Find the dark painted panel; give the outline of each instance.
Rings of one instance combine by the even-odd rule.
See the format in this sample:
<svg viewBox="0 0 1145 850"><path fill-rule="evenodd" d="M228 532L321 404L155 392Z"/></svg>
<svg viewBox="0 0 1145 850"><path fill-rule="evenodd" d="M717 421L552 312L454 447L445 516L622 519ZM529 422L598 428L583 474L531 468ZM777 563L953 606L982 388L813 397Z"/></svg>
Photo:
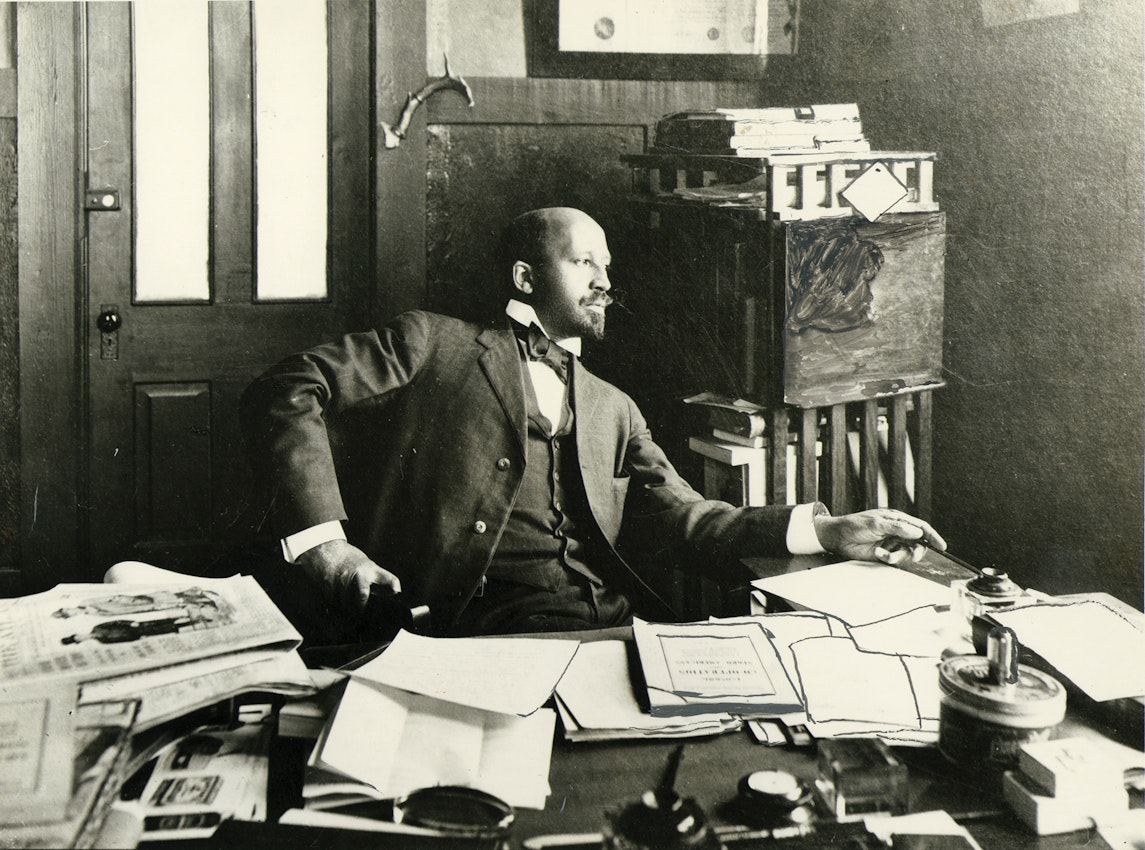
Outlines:
<svg viewBox="0 0 1145 850"><path fill-rule="evenodd" d="M208 539L211 529L211 394L207 383L138 384L135 391L136 461L136 512L137 536L140 541Z"/></svg>

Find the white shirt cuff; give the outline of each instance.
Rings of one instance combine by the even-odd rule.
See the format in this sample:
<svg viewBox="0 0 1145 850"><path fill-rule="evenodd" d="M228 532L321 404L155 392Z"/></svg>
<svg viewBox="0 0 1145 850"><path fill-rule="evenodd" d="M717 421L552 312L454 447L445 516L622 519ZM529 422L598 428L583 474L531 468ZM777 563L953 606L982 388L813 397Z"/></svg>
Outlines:
<svg viewBox="0 0 1145 850"><path fill-rule="evenodd" d="M323 543L335 540L345 540L346 536L339 520L332 520L308 528L282 539L281 543L283 558L292 565L301 554Z"/></svg>
<svg viewBox="0 0 1145 850"><path fill-rule="evenodd" d="M819 554L826 552L820 543L814 528L813 517L827 513L826 507L820 502L796 505L793 509L789 521L786 537L786 545L790 553L796 555Z"/></svg>

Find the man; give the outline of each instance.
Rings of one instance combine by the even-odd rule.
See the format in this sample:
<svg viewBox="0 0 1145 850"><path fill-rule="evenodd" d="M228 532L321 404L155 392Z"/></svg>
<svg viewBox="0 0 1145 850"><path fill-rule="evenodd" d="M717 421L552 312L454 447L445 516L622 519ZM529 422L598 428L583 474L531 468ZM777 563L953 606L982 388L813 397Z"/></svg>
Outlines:
<svg viewBox="0 0 1145 850"><path fill-rule="evenodd" d="M627 623L634 612L657 618L673 616L649 579L649 563L692 562L716 575L733 576L745 556L820 551L893 563L946 545L929 524L893 510L830 517L820 505L743 508L704 499L682 480L653 439L639 410L629 396L590 373L577 359L582 342L602 339L609 302L609 252L603 228L579 209L551 208L525 213L507 229L501 269L512 293L503 317L487 327L421 311L402 314L376 332L356 334L285 360L253 383L243 398L243 417L256 473L267 488L285 559L298 564L341 611L361 612L373 587L398 592L430 607L435 632L449 634L560 630Z"/></svg>

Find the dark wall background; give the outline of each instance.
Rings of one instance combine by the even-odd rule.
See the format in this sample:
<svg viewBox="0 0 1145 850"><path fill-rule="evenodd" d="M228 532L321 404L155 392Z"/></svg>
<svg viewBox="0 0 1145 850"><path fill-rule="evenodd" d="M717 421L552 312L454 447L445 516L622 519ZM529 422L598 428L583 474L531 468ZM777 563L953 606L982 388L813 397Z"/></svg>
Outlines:
<svg viewBox="0 0 1145 850"><path fill-rule="evenodd" d="M1143 292L1142 5L1137 2L1081 2L1081 13L985 29L976 3L891 0L848 4L805 2L806 89L787 92L814 101L857 100L869 135L879 148L939 150L936 189L949 223L946 274L945 388L936 401L935 515L955 551L976 562L996 561L1025 583L1052 592L1101 588L1142 605L1143 346Z"/></svg>
<svg viewBox="0 0 1145 850"><path fill-rule="evenodd" d="M723 84L703 106L858 102L868 137L877 149L939 151L935 188L948 222L945 310L945 388L937 392L934 519L956 553L975 563L1004 566L1021 584L1050 592L1102 589L1141 607L1145 399L1143 281L1143 9L1137 0L1082 1L1079 13L986 28L979 0L803 0L799 56L772 63L747 102L741 85ZM617 158L638 148L639 136L631 127L579 126L516 128L513 112L499 104L498 127L480 127L481 96L473 119L431 110L427 231L429 291L446 294L445 305L464 303L475 259L486 255L492 221L541 203L575 203L593 211L608 227L620 287L627 246L626 173ZM658 393L646 365L626 362L617 338L637 339L639 318L614 312L609 350L593 353L593 367L642 398ZM657 433L672 435L678 422L652 422Z"/></svg>
<svg viewBox="0 0 1145 850"><path fill-rule="evenodd" d="M16 120L10 117L1 117L0 122L0 314L7 318L0 323L0 589L7 585L4 571L17 569L19 562L19 530L20 526L19 485L18 328L16 182Z"/></svg>

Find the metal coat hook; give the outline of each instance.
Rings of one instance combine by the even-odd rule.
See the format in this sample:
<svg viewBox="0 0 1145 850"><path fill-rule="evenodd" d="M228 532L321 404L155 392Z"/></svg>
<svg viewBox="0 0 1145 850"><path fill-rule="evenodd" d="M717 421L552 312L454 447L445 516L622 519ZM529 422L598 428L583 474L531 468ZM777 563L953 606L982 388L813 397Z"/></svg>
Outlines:
<svg viewBox="0 0 1145 850"><path fill-rule="evenodd" d="M381 127L383 134L384 147L388 149L396 148L405 137L417 108L436 92L443 91L454 91L465 97L469 107L473 107L475 103L469 84L459 75L455 75L451 72L447 55L445 55L445 75L432 79L415 93L410 93L407 97L395 126L381 121Z"/></svg>

